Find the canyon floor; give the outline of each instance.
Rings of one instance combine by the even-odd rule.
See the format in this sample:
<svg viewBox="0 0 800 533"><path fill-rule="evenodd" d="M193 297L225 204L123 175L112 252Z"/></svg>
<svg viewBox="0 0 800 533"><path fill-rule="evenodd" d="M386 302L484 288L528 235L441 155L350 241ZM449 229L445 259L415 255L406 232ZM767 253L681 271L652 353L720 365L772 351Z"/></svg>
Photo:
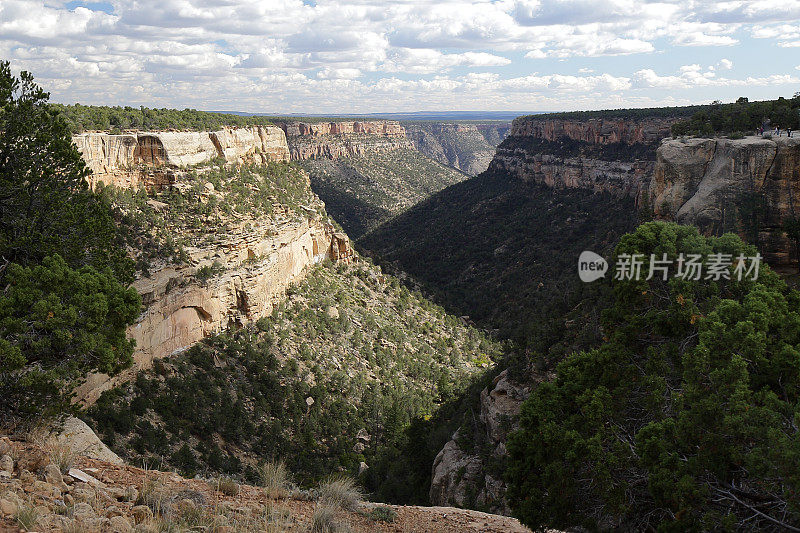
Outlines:
<svg viewBox="0 0 800 533"><path fill-rule="evenodd" d="M212 531L217 533L246 531L295 532L311 530L317 503L305 492L295 492L285 498L275 498L264 488L247 485L222 486L217 480L187 479L176 474L112 463L79 456L68 466L55 466L60 460L58 454L30 443L15 442L2 438L0 445L0 531L44 531L112 533L174 531ZM515 519L468 510L445 507L400 506L362 502L353 510L338 510L335 518L339 528L329 531L427 533L450 532L522 533L530 531ZM390 521L379 518L388 514L394 519ZM383 513L372 513L379 508Z"/></svg>

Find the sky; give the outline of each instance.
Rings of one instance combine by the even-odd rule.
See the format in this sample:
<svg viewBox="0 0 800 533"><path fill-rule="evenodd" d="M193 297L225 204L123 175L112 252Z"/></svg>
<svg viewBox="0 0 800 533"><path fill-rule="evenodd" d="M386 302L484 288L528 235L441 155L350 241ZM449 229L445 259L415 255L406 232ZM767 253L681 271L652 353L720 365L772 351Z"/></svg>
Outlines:
<svg viewBox="0 0 800 533"><path fill-rule="evenodd" d="M14 70L29 70L56 102L224 110L263 113L360 113L430 111L557 111L697 104L746 96L752 100L790 96L800 90L800 0L673 1L593 0L492 0L468 2L457 0L149 0L70 1L0 0L0 59L10 60Z"/></svg>

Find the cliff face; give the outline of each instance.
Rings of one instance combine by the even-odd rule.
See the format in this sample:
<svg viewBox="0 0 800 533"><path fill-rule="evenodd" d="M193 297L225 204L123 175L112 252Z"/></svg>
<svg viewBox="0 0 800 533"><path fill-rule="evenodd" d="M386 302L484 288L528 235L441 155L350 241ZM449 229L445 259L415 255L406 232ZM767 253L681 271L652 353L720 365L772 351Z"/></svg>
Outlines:
<svg viewBox="0 0 800 533"><path fill-rule="evenodd" d="M85 133L73 136L73 140L91 171L90 184L94 188L98 183L111 184L124 188L136 188L143 186L160 188L172 181L175 169L206 163L216 158L222 158L227 162L234 163L251 162L264 164L268 161L285 161L289 159L289 151L283 131L275 126L255 126L243 128L227 128L211 132L143 132L115 135L104 133Z"/></svg>
<svg viewBox="0 0 800 533"><path fill-rule="evenodd" d="M582 188L599 192L604 191L617 195L640 199L649 188L649 179L655 168L655 152L659 141L668 134L674 119L658 118L647 118L640 120L614 120L594 119L585 121L571 120L537 119L533 117L520 117L513 122L508 138L499 145L490 169L524 180L545 184L554 188Z"/></svg>
<svg viewBox="0 0 800 533"><path fill-rule="evenodd" d="M658 218L696 225L706 234L720 234L727 231L734 231L750 242L758 245L768 262L780 270L796 269L796 245L785 236L782 227L787 220L800 218L800 139L783 137L768 139L750 137L741 140L719 139L666 139L657 150L657 162L649 190L650 201L655 214Z"/></svg>
<svg viewBox="0 0 800 533"><path fill-rule="evenodd" d="M354 256L348 237L319 220L305 220L298 222L286 222L276 228L274 224L245 221L225 233L221 241L211 246L186 248L190 261L183 265L163 265L147 277L139 278L133 285L142 296L145 311L128 330L128 337L137 341L133 367L112 378L104 374L91 375L77 391L77 399L87 404L93 404L102 392L134 376L137 371L151 366L153 361L184 350L202 339L229 327L239 327L270 314L288 286L299 279L309 265L324 260L348 261ZM223 272L205 282L197 277L198 269L212 265Z"/></svg>
<svg viewBox="0 0 800 533"><path fill-rule="evenodd" d="M526 181L544 184L554 188L578 188L601 192L605 191L620 196L630 196L638 199L649 186L649 178L654 169L655 161L630 157L626 154L608 159L600 157L588 157L582 154L570 156L559 155L558 146L503 143L498 147L497 152L489 168L494 171L504 173Z"/></svg>
<svg viewBox="0 0 800 533"><path fill-rule="evenodd" d="M420 152L440 163L456 168L469 175L475 176L486 170L493 157L496 147L508 133L510 127L509 123L488 123L484 124L460 123L410 122L405 125L409 137Z"/></svg>
<svg viewBox="0 0 800 533"><path fill-rule="evenodd" d="M558 141L565 138L592 144L605 144L622 143L630 145L635 144L654 144L670 134L670 126L679 119L665 118L646 118L634 120L624 119L592 119L586 120L554 119L539 119L529 116L516 118L512 124L510 136L539 138L551 141Z"/></svg>
<svg viewBox="0 0 800 533"><path fill-rule="evenodd" d="M92 186L102 181L127 189L154 185L153 176L162 176L161 185L168 186L177 197L201 183L200 191L173 205L155 199L171 201L172 194L160 196L154 192L144 206L126 205L124 210L149 208L142 218L152 224L155 219L169 220L163 228L146 226L140 234L156 236L167 230L171 239L182 242L183 258L176 263L160 256L134 284L143 301L144 312L128 330L128 336L136 341L133 367L113 378L103 374L92 375L77 391L77 400L91 405L102 392L131 377L137 371L151 366L153 361L186 349L203 338L230 327L239 327L271 313L274 306L284 295L287 286L303 276L307 266L326 259L348 261L354 256L348 237L326 222L324 206L311 190L307 173L290 169L259 169L258 178L230 167L216 187L199 173L180 172L181 168L206 163L217 157L232 163L249 162L262 163L289 158L284 132L278 127L228 128L213 132L175 132L114 135L92 133L76 136L75 141L92 170ZM215 206L198 224L196 211L185 211L188 199ZM277 196L282 194L284 203L278 203ZM248 200L247 194L258 198Z"/></svg>
<svg viewBox="0 0 800 533"><path fill-rule="evenodd" d="M787 238L782 228L786 221L800 216L800 139L781 137L770 139L751 137L743 139L666 139L674 119L648 118L634 121L612 120L540 120L533 117L522 117L514 121L509 136L498 148L489 169L520 179L544 184L554 188L579 188L633 197L638 203L647 198L656 218L694 225L710 236L732 231L758 246L772 266L781 270L796 269L796 244Z"/></svg>
<svg viewBox="0 0 800 533"><path fill-rule="evenodd" d="M359 156L372 152L381 152L413 147L411 143L406 137L405 129L398 123L393 121L380 121L376 122L332 122L310 123L298 122L282 123L281 127L286 135L291 160L330 159Z"/></svg>

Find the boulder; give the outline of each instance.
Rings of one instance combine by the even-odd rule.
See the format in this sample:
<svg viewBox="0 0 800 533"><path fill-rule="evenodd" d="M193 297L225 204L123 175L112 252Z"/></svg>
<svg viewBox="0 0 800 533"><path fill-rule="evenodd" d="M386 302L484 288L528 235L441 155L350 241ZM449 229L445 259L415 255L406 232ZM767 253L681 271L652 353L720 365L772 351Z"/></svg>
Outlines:
<svg viewBox="0 0 800 533"><path fill-rule="evenodd" d="M60 446L67 446L72 453L119 465L124 464L121 458L108 448L97 436L92 429L81 420L74 417L69 417L65 421L60 430L53 434L48 438L50 442Z"/></svg>

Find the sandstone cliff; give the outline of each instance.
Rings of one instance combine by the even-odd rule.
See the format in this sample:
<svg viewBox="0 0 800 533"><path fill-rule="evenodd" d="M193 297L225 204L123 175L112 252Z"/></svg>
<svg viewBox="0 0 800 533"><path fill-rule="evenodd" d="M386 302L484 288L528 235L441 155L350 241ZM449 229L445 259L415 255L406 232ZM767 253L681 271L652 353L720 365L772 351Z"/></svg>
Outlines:
<svg viewBox="0 0 800 533"><path fill-rule="evenodd" d="M102 392L131 377L139 370L150 367L153 361L181 351L206 337L230 327L240 327L271 313L275 305L284 296L287 286L301 278L307 266L325 259L349 261L353 255L347 236L338 232L321 220L305 219L298 221L285 221L277 226L269 221L244 221L224 234L219 241L209 246L187 247L189 263L178 265L163 264L149 276L138 279L133 285L141 295L145 310L134 325L129 327L128 336L137 342L133 367L113 378L103 374L92 375L77 391L77 398L87 404L94 403ZM199 269L212 266L221 273L205 281L197 277Z"/></svg>
<svg viewBox="0 0 800 533"><path fill-rule="evenodd" d="M405 129L398 123L393 121L378 121L374 122L321 122L317 123L291 122L279 124L286 135L291 160L336 159L347 157L362 156L370 152L381 152L413 147L411 143L406 137Z"/></svg>
<svg viewBox="0 0 800 533"><path fill-rule="evenodd" d="M467 174L474 176L486 170L494 155L496 146L506 137L511 124L493 122L480 124L468 123L407 122L405 126L409 137L420 152L440 163L458 169Z"/></svg>
<svg viewBox="0 0 800 533"><path fill-rule="evenodd" d="M604 119L600 118L584 120L572 119L546 119L538 118L534 115L521 117L514 120L511 127L510 136L539 138L551 141L558 141L565 138L592 144L605 144L622 143L630 145L635 144L654 144L670 134L670 128L673 123L677 122L678 118L667 118L645 117L641 119L618 119L612 118Z"/></svg>
<svg viewBox="0 0 800 533"><path fill-rule="evenodd" d="M657 160L653 177L649 187L650 202L657 218L697 225L704 233L714 235L729 231L737 232L745 239L757 245L769 263L780 270L795 269L797 258L795 244L788 239L781 228L787 220L800 218L800 139L783 137L771 138L749 137L741 140L719 139L666 139L657 150Z"/></svg>
<svg viewBox="0 0 800 533"><path fill-rule="evenodd" d="M523 180L540 183L556 188L578 188L633 197L639 206L646 199L656 218L696 225L706 234L717 235L727 231L736 232L749 242L756 244L773 267L782 270L796 270L797 258L796 244L787 238L782 228L786 221L800 217L800 178L797 174L800 167L800 139L782 137L770 138L750 137L743 139L665 139L675 118L645 118L637 120L570 120L538 119L534 116L515 119L508 137L498 148L489 169Z"/></svg>
<svg viewBox="0 0 800 533"><path fill-rule="evenodd" d="M508 137L499 146L489 169L528 181L542 183L555 188L580 188L640 199L649 188L649 179L655 168L655 151L660 140L669 133L670 125L676 120L665 118L645 118L640 120L620 119L592 119L584 121L563 119L539 119L534 116L515 118Z"/></svg>
<svg viewBox="0 0 800 533"><path fill-rule="evenodd" d="M289 159L289 151L283 131L275 126L254 126L243 128L226 128L210 132L140 132L117 135L105 133L85 133L73 136L73 140L91 171L90 184L94 188L98 183L111 184L124 188L162 187L174 180L174 170L207 163L219 157L230 163L252 162L262 164L268 161L285 161Z"/></svg>

